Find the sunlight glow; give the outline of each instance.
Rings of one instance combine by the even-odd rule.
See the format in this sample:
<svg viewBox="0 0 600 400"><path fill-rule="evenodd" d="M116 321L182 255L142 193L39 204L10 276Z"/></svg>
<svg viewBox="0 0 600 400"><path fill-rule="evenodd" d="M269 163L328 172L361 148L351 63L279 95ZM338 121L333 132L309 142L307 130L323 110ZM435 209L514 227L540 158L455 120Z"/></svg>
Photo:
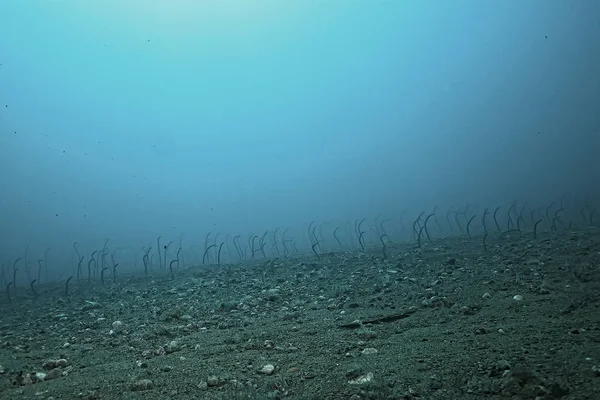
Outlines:
<svg viewBox="0 0 600 400"><path fill-rule="evenodd" d="M148 20L161 24L216 23L222 23L230 26L241 25L250 25L258 23L265 23L273 18L282 17L282 13L286 13L293 7L292 3L269 0L208 0L204 1L190 0L181 0L169 1L154 0L150 1L138 1L116 2L112 4L130 18Z"/></svg>

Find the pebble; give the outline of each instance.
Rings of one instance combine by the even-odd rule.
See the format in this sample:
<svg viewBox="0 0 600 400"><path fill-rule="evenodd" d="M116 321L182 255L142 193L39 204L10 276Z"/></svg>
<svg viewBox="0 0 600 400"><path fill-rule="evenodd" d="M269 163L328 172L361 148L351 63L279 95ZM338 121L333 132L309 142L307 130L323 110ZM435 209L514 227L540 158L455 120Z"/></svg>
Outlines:
<svg viewBox="0 0 600 400"><path fill-rule="evenodd" d="M153 382L149 379L141 379L143 380L136 381L132 386L132 391L142 391L152 389L153 385Z"/></svg>
<svg viewBox="0 0 600 400"><path fill-rule="evenodd" d="M378 352L378 350L374 348L364 348L361 353L364 355L368 355L377 354Z"/></svg>
<svg viewBox="0 0 600 400"><path fill-rule="evenodd" d="M124 329L125 325L122 321L117 320L112 323L112 328L111 332L114 333L118 333L122 331Z"/></svg>
<svg viewBox="0 0 600 400"><path fill-rule="evenodd" d="M266 364L258 371L261 373L267 375L271 375L273 374L275 370L275 366L272 364Z"/></svg>

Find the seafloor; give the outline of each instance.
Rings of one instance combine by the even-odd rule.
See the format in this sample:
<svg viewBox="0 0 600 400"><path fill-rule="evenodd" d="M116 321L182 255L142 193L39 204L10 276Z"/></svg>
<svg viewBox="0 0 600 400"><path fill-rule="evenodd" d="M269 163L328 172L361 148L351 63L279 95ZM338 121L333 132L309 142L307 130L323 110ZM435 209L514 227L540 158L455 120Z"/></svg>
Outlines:
<svg viewBox="0 0 600 400"><path fill-rule="evenodd" d="M600 399L600 229L591 227L538 236L510 234L488 239L485 251L480 238L435 239L419 249L413 244L388 244L386 259L376 246L364 252L345 251L275 260L259 260L230 268L194 267L179 271L173 281L168 274L155 272L153 277L127 276L105 285L73 282L67 298L64 285L40 286L36 301L23 287L9 305L4 298L0 320L0 399L447 399Z"/></svg>

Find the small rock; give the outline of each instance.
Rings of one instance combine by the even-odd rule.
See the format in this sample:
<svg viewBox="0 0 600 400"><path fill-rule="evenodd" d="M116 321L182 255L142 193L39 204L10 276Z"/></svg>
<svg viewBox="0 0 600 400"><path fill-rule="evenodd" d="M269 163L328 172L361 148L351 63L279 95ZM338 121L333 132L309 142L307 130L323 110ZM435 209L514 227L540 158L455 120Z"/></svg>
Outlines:
<svg viewBox="0 0 600 400"><path fill-rule="evenodd" d="M62 370L59 368L55 368L46 373L46 374L43 380L47 381L48 380L56 379L62 376Z"/></svg>
<svg viewBox="0 0 600 400"><path fill-rule="evenodd" d="M349 384L356 385L362 385L368 383L372 381L374 376L373 373L369 372L367 374L363 375L349 381L348 382Z"/></svg>
<svg viewBox="0 0 600 400"><path fill-rule="evenodd" d="M169 354L180 350L180 346L178 342L174 340L170 342L164 347L166 353Z"/></svg>
<svg viewBox="0 0 600 400"><path fill-rule="evenodd" d="M266 364L258 371L261 373L267 375L271 375L273 374L275 370L275 366L271 364Z"/></svg>
<svg viewBox="0 0 600 400"><path fill-rule="evenodd" d="M132 385L132 391L142 391L152 389L153 386L153 382L149 379L143 379L136 382Z"/></svg>
<svg viewBox="0 0 600 400"><path fill-rule="evenodd" d="M361 353L364 355L368 355L377 354L378 352L378 350L374 348L365 348Z"/></svg>
<svg viewBox="0 0 600 400"><path fill-rule="evenodd" d="M212 375L207 378L206 383L208 387L215 387L219 385L219 380L217 376L213 375Z"/></svg>
<svg viewBox="0 0 600 400"><path fill-rule="evenodd" d="M115 334L119 333L123 331L125 327L125 324L121 321L117 320L112 323L112 329L110 332L110 334Z"/></svg>
<svg viewBox="0 0 600 400"><path fill-rule="evenodd" d="M57 359L55 360L49 360L45 362L42 366L45 370L51 370L57 368L65 367L69 365L68 361L65 359Z"/></svg>

